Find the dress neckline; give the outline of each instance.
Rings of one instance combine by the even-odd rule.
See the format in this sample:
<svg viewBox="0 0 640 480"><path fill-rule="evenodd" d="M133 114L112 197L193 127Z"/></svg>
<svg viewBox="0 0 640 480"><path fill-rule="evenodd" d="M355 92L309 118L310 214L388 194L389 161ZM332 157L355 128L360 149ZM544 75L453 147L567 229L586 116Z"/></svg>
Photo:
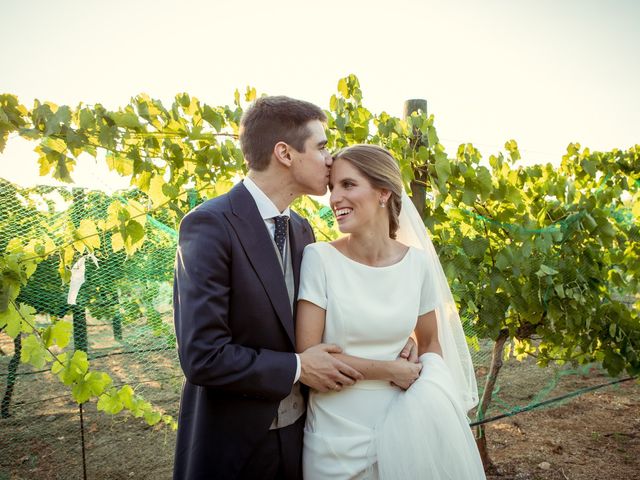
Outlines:
<svg viewBox="0 0 640 480"><path fill-rule="evenodd" d="M355 260L349 257L343 253L330 243L326 242L329 247L336 252L340 256L347 260L347 261L365 268L370 269L380 270L392 268L397 266L403 263L409 256L412 247L408 246L407 250L403 256L400 260L392 264L384 266L373 266L362 263Z"/></svg>

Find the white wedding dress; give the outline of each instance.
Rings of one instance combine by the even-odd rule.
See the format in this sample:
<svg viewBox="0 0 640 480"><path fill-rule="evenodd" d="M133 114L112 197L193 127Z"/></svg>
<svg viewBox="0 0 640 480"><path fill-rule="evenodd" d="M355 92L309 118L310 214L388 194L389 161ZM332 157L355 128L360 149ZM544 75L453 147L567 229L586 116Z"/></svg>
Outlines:
<svg viewBox="0 0 640 480"><path fill-rule="evenodd" d="M361 381L338 392L320 393L312 390L308 403L303 452L303 475L305 480L328 479L403 479L411 478L468 480L485 478L477 449L463 409L457 399L452 381L445 364L438 354L425 354L420 358L424 365L420 379L406 392L385 381ZM433 310L437 300L436 289L427 270L427 259L418 248L411 247L401 261L388 267L372 267L350 260L329 243L317 243L306 246L302 263L299 299L306 300L326 310L326 321L322 342L338 344L346 354L378 360L395 360L415 327L418 316Z"/></svg>

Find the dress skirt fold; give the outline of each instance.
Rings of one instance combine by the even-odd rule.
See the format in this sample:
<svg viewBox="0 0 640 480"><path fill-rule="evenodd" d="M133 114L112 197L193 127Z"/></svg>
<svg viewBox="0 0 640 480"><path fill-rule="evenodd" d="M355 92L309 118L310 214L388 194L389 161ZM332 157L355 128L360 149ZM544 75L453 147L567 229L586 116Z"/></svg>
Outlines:
<svg viewBox="0 0 640 480"><path fill-rule="evenodd" d="M435 353L428 353L420 357L423 364L421 376L406 392L398 396L390 406L388 413L377 429L375 437L379 478L383 480L409 479L450 480L463 479L468 480L485 479L483 467L467 417L457 399L453 380L442 358Z"/></svg>

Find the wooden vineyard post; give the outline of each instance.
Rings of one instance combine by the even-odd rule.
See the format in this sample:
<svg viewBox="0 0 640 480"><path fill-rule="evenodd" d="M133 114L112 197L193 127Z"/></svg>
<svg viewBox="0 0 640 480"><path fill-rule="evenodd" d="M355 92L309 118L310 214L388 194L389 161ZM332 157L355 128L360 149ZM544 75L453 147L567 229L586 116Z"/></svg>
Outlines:
<svg viewBox="0 0 640 480"><path fill-rule="evenodd" d="M424 218L426 195L427 165L421 165L419 166L414 166L414 180L411 180L412 200L421 218ZM405 120L409 118L413 112L421 112L427 114L427 99L410 99L405 101L404 105L403 116ZM421 146L428 146L427 142L422 140L422 135L420 131L414 131L412 136L411 145L414 151Z"/></svg>

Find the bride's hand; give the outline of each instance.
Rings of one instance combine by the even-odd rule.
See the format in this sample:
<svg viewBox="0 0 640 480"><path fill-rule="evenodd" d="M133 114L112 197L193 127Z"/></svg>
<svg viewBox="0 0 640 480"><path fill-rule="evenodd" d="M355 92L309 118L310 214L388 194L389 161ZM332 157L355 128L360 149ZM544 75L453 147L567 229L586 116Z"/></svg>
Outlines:
<svg viewBox="0 0 640 480"><path fill-rule="evenodd" d="M390 363L391 378L389 379L391 383L405 390L409 388L418 378L423 364L410 362L404 359L396 359Z"/></svg>
<svg viewBox="0 0 640 480"><path fill-rule="evenodd" d="M412 337L409 337L405 345L400 353L398 357L405 359L413 363L419 363L418 354L418 349L417 345L415 341Z"/></svg>

